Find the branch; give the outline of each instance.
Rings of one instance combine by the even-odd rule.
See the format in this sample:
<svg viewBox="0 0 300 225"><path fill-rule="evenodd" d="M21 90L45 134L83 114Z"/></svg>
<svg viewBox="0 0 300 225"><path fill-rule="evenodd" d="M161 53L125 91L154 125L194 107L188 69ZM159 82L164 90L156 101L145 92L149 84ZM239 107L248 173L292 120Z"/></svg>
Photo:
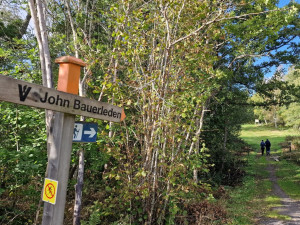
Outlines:
<svg viewBox="0 0 300 225"><path fill-rule="evenodd" d="M207 22L203 24L198 28L187 35L178 39L171 44L170 47L184 40L189 38L193 35L197 34L200 31L205 27L216 22L224 21L225 20L240 19L251 16L260 15L272 12L279 11L283 11L282 9L278 9L265 11L261 12L254 13L250 13L238 16L226 17L218 19L218 17L222 14L223 10L220 9L216 17L210 21Z"/></svg>
<svg viewBox="0 0 300 225"><path fill-rule="evenodd" d="M239 16L225 17L215 21L218 22L225 20L239 19L247 17L252 16L260 15L272 12L281 11L285 11L281 9L276 9L274 10L269 10L260 12L252 13L244 14Z"/></svg>
<svg viewBox="0 0 300 225"><path fill-rule="evenodd" d="M232 61L228 66L228 68L231 68L232 64L238 59L244 58L247 57L254 57L252 58L256 57L269 56L270 52L266 52L268 53L260 54L245 54L235 57Z"/></svg>
<svg viewBox="0 0 300 225"><path fill-rule="evenodd" d="M65 1L68 17L69 17L69 21L71 26L71 28L73 35L73 42L75 49L75 57L78 58L79 58L79 54L77 42L77 35L76 30L74 24L74 22L71 15L70 5L69 0L67 0Z"/></svg>
<svg viewBox="0 0 300 225"><path fill-rule="evenodd" d="M171 46L171 42L170 29L169 23L167 15L167 6L169 5L166 5L162 12L163 14L164 19L165 19L167 34L167 40L166 40L168 45L167 45L169 49L169 46Z"/></svg>
<svg viewBox="0 0 300 225"><path fill-rule="evenodd" d="M282 40L282 42L278 45L268 49L268 52L275 50L277 50L284 46L288 44L294 39L299 36L296 35L291 36L289 39Z"/></svg>
<svg viewBox="0 0 300 225"><path fill-rule="evenodd" d="M25 20L22 25L19 31L18 38L20 38L21 40L22 37L26 32L29 25L30 19L31 19L31 15L32 14L28 13Z"/></svg>
<svg viewBox="0 0 300 225"><path fill-rule="evenodd" d="M176 35L179 22L182 12L185 6L185 0L184 0L181 7L179 12L177 18L174 30L174 35Z"/></svg>
<svg viewBox="0 0 300 225"><path fill-rule="evenodd" d="M187 35L178 39L172 43L171 43L170 47L176 44L177 44L177 43L189 38L193 35L195 35L201 30L205 27L217 21L217 19L221 14L222 10L219 10L219 12L215 18L214 19L203 24L198 28Z"/></svg>

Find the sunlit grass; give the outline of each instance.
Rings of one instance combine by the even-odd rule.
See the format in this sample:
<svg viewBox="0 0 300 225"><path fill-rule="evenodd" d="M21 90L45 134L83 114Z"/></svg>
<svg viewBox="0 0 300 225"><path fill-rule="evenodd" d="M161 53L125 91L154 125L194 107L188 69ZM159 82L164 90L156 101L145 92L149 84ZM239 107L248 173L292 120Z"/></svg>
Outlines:
<svg viewBox="0 0 300 225"><path fill-rule="evenodd" d="M293 199L300 200L300 167L292 163L288 162L284 160L279 164L279 168L276 172L276 176L278 177L278 183L281 188Z"/></svg>
<svg viewBox="0 0 300 225"><path fill-rule="evenodd" d="M274 195L270 196L269 196L265 198L265 200L266 204L270 207L277 207L281 205L280 198L276 196L272 196Z"/></svg>
<svg viewBox="0 0 300 225"><path fill-rule="evenodd" d="M282 215L277 212L279 211L273 210L267 213L267 217L280 220L291 220L291 217L290 217L286 215Z"/></svg>
<svg viewBox="0 0 300 225"><path fill-rule="evenodd" d="M291 129L277 129L273 127L269 126L261 126L249 124L242 126L241 138L247 142L256 152L260 152L260 144L261 140L265 140L264 141L268 138L272 144L271 149L271 153L281 153L281 147L279 144L284 142L286 136L296 135L298 134L295 130Z"/></svg>
<svg viewBox="0 0 300 225"><path fill-rule="evenodd" d="M281 206L280 198L276 196L270 196L266 198L265 201L269 209L270 208L277 207ZM266 217L273 218L273 219L286 220L290 220L291 218L291 217L284 215L278 214L280 213L276 210L272 209L272 210L267 212Z"/></svg>
<svg viewBox="0 0 300 225"><path fill-rule="evenodd" d="M257 218L264 215L267 209L266 207L267 203L263 201L267 192L271 191L271 183L268 178L268 174L265 172L266 158L262 157L257 158L256 153L251 152L248 158L248 165L246 169L247 175L244 179L242 186L238 188L231 191L231 198L228 207L231 218L233 218L230 224L241 225L255 224L255 218Z"/></svg>

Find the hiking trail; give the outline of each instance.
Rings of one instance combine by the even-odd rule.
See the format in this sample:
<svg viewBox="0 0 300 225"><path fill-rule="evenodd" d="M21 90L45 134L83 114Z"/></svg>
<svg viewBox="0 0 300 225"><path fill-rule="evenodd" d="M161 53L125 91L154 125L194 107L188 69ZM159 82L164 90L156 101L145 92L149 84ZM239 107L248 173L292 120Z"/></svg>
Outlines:
<svg viewBox="0 0 300 225"><path fill-rule="evenodd" d="M281 207L274 207L270 209L276 211L281 215L287 216L291 218L290 220L285 220L270 218L262 218L259 222L258 224L263 225L300 225L300 201L297 201L292 199L282 190L278 184L277 180L276 171L276 166L269 163L267 167L267 171L269 172L269 178L272 183L272 194L280 198L281 203ZM270 160L270 158L267 159Z"/></svg>

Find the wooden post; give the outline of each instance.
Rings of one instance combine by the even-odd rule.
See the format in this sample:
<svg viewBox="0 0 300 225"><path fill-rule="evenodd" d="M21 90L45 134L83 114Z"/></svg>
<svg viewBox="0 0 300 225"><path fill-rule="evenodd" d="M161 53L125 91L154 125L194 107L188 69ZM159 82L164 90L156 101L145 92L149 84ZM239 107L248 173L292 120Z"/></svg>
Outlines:
<svg viewBox="0 0 300 225"><path fill-rule="evenodd" d="M54 112L54 121L51 125L48 140L48 173L47 178L58 181L56 201L56 205L46 202L44 204L43 218L42 225L62 225L63 223L67 188L72 146L75 117L74 115L58 112ZM59 91L67 92L73 94L78 94L80 73L80 68L86 65L82 60L69 56L65 56L60 58L56 59L56 63L60 64L59 70L58 87Z"/></svg>

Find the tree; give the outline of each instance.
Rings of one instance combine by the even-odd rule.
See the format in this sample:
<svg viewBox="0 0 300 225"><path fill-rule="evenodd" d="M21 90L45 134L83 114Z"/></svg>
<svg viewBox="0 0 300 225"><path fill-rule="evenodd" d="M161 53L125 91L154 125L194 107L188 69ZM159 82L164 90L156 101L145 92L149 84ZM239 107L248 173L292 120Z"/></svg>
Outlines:
<svg viewBox="0 0 300 225"><path fill-rule="evenodd" d="M0 178L1 176L0 187L1 202L0 223L4 224L11 223L32 223L34 214L39 201L40 196L36 195L36 191L40 191L42 187L42 179L46 162L45 124L43 119L44 113L39 110L4 102L0 102L0 109L1 125L0 123L1 136L0 153L1 157ZM41 77L39 71L39 66L38 53L36 50L36 44L27 28L30 18L30 14L23 20L8 7L1 10L0 34L0 74L5 75L35 83L41 83Z"/></svg>
<svg viewBox="0 0 300 225"><path fill-rule="evenodd" d="M298 98L294 96L291 98L295 101L294 102L287 106L282 106L280 110L283 120L287 126L291 126L297 129L299 129L299 115L298 111L300 106L298 102ZM299 88L299 83L300 85L299 78L299 69L295 69L295 67L292 67L284 78L290 85L294 85L294 88L297 89Z"/></svg>
<svg viewBox="0 0 300 225"><path fill-rule="evenodd" d="M111 7L112 13L116 16L114 25L115 29L114 58L115 65L107 76L106 81L117 78L117 84L109 83L112 88L126 94L119 94L119 101L133 107L134 117L129 116L130 123L127 127L127 136L123 143L139 143L134 146L141 157L135 167L141 169L135 177L133 167L125 168L126 160L114 170L113 175L118 171L129 171L130 176L123 175L123 182L142 187L148 187L149 193L141 195L144 201L142 207L147 217L146 222L151 223L166 219L165 215L172 215L171 205L179 201L176 197L170 194L183 185L182 181L172 177L163 176L163 174L174 174L174 169L171 165L185 164L191 156L187 152L194 156L200 157L198 141L202 134L201 129L201 112L210 107L206 104L211 101L211 97L228 87L236 87L240 84L253 87L257 80L262 79L263 72L253 66L253 58L263 54L269 46L279 48L272 38L264 41L259 46L255 40L265 40L273 31L271 15L281 18L276 26L277 30L287 25L285 19L292 19L293 13L287 15L288 8L281 11L276 8L274 2L267 4L260 2L256 4L235 4L236 10L224 2L212 3L204 2L185 2L179 1L175 3L149 3L145 5L141 2L117 3ZM198 163L191 166L192 160L185 169L186 178L190 177L196 166L200 173L208 168L199 166L205 159L197 158ZM133 211L136 200L132 199L127 205ZM153 203L161 201L167 206L162 209ZM129 152L124 153L123 157L133 159ZM266 30L254 31L259 26L265 26ZM161 196L157 193L166 193L166 197ZM129 217L130 222L137 218ZM137 175L144 177L136 180ZM133 147L126 147L127 152Z"/></svg>

